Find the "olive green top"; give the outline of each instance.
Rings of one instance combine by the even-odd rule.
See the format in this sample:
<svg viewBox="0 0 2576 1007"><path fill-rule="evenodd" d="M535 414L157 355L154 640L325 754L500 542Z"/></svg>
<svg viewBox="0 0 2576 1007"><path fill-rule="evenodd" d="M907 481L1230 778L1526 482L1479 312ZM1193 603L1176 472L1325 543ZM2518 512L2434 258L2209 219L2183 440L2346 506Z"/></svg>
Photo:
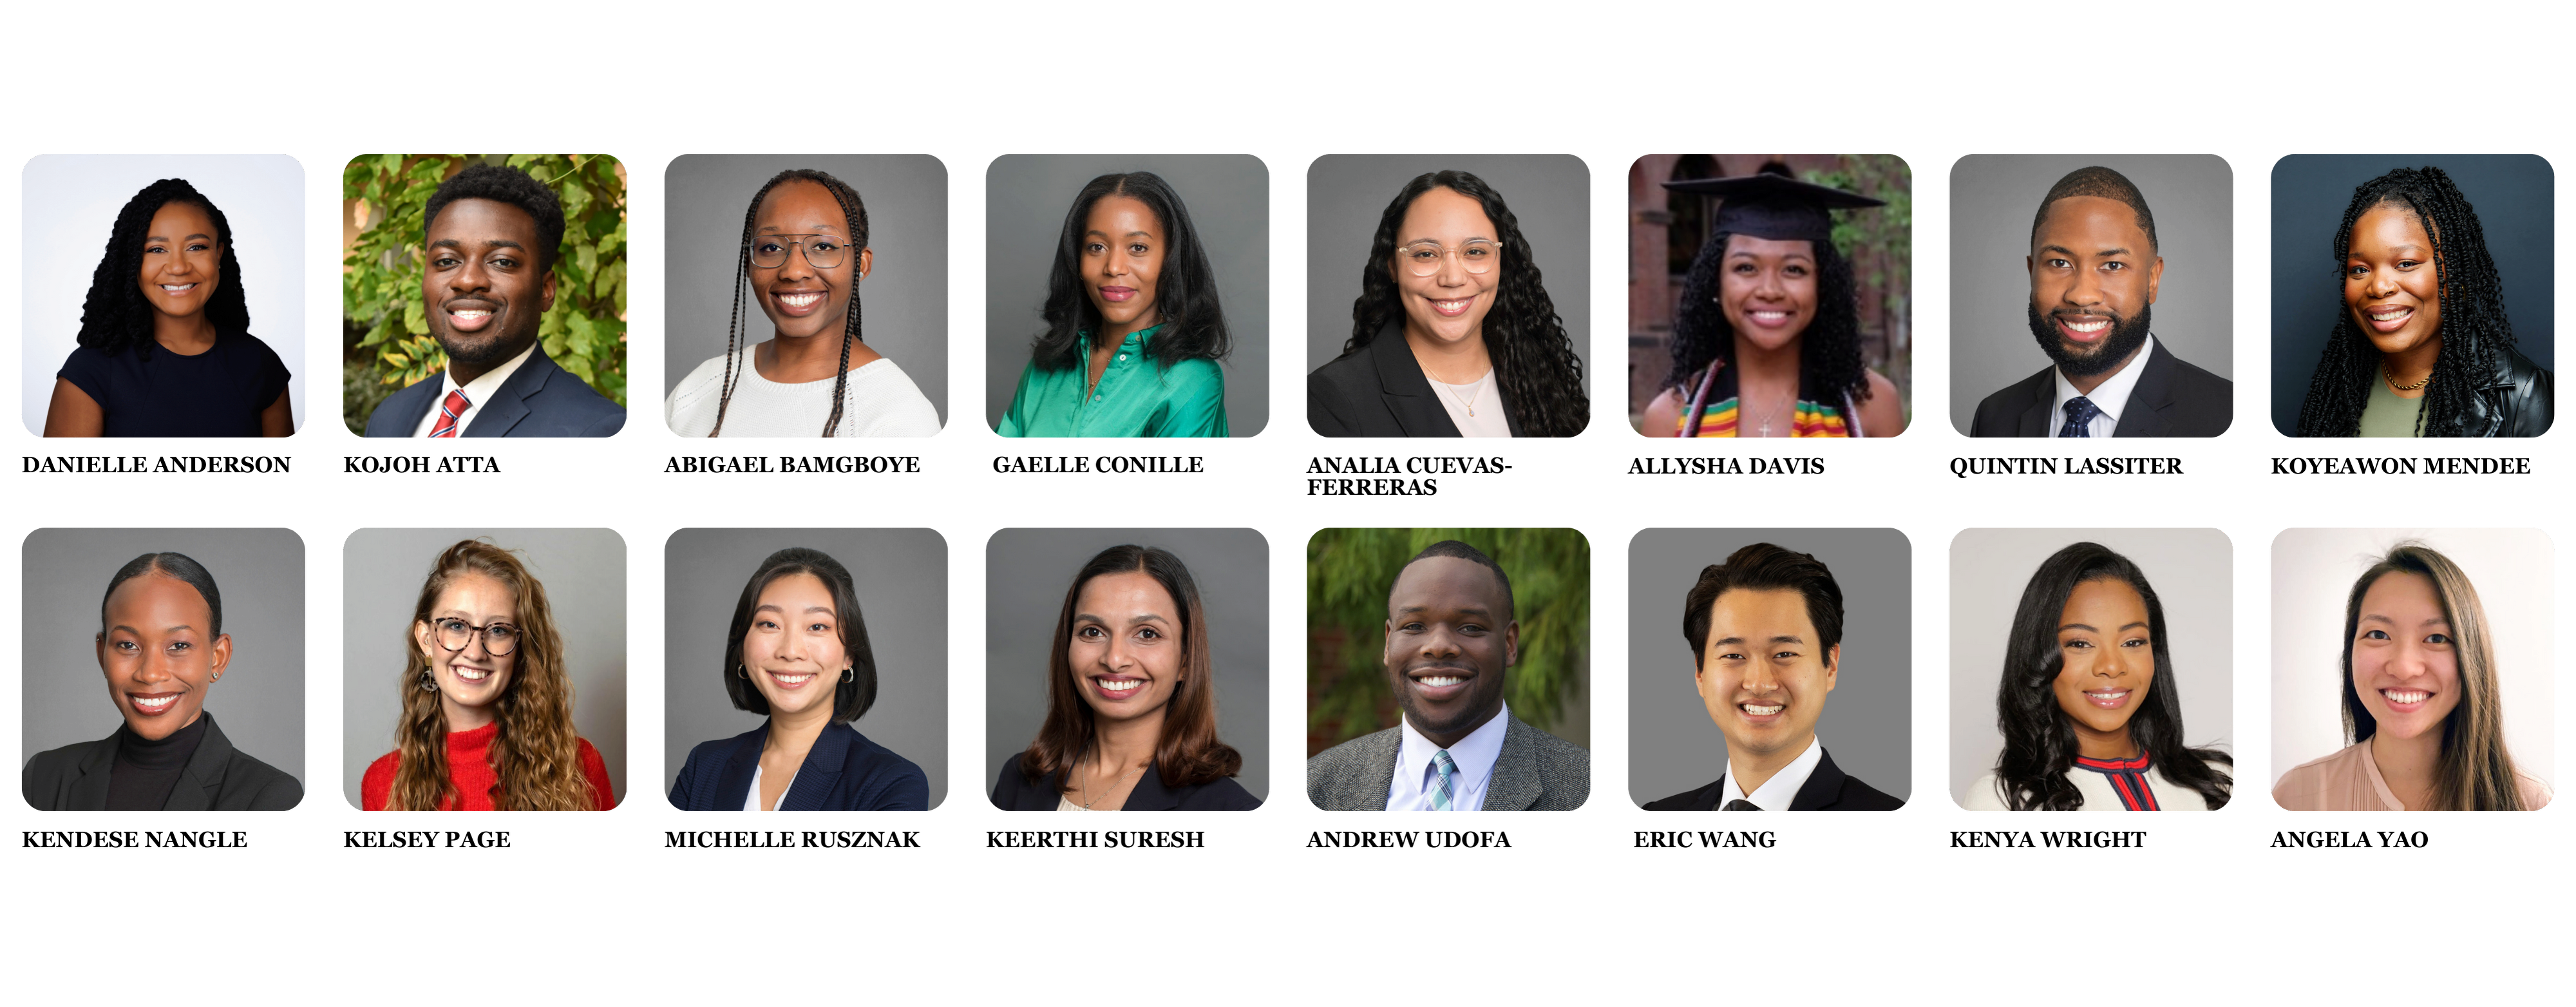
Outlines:
<svg viewBox="0 0 2576 1007"><path fill-rule="evenodd" d="M2359 421L2359 435L2363 437L2416 437L2416 424L2424 401L2422 397L2411 399L2400 397L2381 376L2374 375L2371 384L2371 393Z"/></svg>

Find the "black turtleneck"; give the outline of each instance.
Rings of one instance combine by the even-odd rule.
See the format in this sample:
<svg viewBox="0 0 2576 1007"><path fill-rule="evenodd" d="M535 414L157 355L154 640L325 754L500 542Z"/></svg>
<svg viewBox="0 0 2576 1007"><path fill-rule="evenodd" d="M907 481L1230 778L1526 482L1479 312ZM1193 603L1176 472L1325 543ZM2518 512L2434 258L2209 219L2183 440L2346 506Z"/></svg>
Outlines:
<svg viewBox="0 0 2576 1007"><path fill-rule="evenodd" d="M196 721L160 740L148 740L133 732L130 725L119 728L117 754L110 775L105 811L158 811L164 809L184 770L206 734L210 719L201 712Z"/></svg>

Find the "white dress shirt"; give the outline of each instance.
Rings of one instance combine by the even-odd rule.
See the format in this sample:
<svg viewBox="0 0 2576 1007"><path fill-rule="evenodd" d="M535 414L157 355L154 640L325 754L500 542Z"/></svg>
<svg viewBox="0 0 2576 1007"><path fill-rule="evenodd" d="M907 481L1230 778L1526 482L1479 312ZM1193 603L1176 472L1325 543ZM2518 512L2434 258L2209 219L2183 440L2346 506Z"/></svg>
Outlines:
<svg viewBox="0 0 2576 1007"><path fill-rule="evenodd" d="M469 403L457 420L457 436L462 437L488 400L530 357L538 346L533 341L529 347L509 360L461 387ZM442 407L448 395L460 389L451 372L442 369L442 384L439 394L412 434L415 438L426 438L435 429L442 414Z"/></svg>
<svg viewBox="0 0 2576 1007"><path fill-rule="evenodd" d="M1823 754L1820 742L1812 736L1806 749L1790 763L1768 779L1749 796L1739 786L1739 775L1730 758L1717 807L1722 811L1734 800L1748 800L1763 811L1786 811L1800 790L1821 762Z"/></svg>
<svg viewBox="0 0 2576 1007"><path fill-rule="evenodd" d="M760 783L761 771L755 762L755 772L750 785L743 810L748 811L776 811L776 807L766 808L760 807L761 788ZM786 795L792 790L794 780L801 771L801 765L797 774L792 774L786 787L781 789L778 803L782 804Z"/></svg>
<svg viewBox="0 0 2576 1007"><path fill-rule="evenodd" d="M1450 811L1481 810L1511 717L1507 705L1492 718L1447 749L1455 766L1452 778L1453 796ZM1386 807L1391 811L1434 811L1431 795L1436 791L1436 769L1432 759L1440 747L1416 731L1407 719L1401 724L1401 742Z"/></svg>
<svg viewBox="0 0 2576 1007"><path fill-rule="evenodd" d="M2094 438L2112 437L2127 403L2155 346L2154 338L2151 333L2131 359L2089 393L2078 391L2061 370L2052 370L2056 390L2048 425L2048 437L2059 437L2066 423L2065 403L2079 396L2089 398L2100 412L2088 424L2089 435Z"/></svg>

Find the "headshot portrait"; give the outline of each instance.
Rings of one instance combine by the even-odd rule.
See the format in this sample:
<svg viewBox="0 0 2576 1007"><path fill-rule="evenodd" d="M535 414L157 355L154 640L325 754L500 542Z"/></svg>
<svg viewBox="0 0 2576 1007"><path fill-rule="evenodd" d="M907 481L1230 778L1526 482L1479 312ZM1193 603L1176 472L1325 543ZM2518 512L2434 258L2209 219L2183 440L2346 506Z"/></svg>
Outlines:
<svg viewBox="0 0 2576 1007"><path fill-rule="evenodd" d="M1581 806L1589 794L1589 545L1577 530L1560 528L1318 530L1307 549L1308 717L1306 788L1310 803L1326 811L1565 811Z"/></svg>
<svg viewBox="0 0 2576 1007"><path fill-rule="evenodd" d="M22 417L28 430L46 437L286 437L305 414L304 169L286 155L39 155L23 171Z"/></svg>
<svg viewBox="0 0 2576 1007"><path fill-rule="evenodd" d="M924 811L940 803L947 783L947 549L941 535L929 529L687 529L674 531L665 549L664 762L670 804L683 811Z"/></svg>
<svg viewBox="0 0 2576 1007"><path fill-rule="evenodd" d="M1254 529L1047 529L998 530L987 543L986 756L995 775L990 800L1003 811L1250 811L1268 798L1268 544Z"/></svg>
<svg viewBox="0 0 2576 1007"><path fill-rule="evenodd" d="M1269 417L1269 172L1257 156L1236 155L1006 155L995 159L986 174L986 419L1004 437L1250 437L1262 431Z"/></svg>
<svg viewBox="0 0 2576 1007"><path fill-rule="evenodd" d="M1952 422L1972 437L2217 437L2231 426L2233 405L2232 170L2216 155L1974 155L1961 158L1952 169Z"/></svg>
<svg viewBox="0 0 2576 1007"><path fill-rule="evenodd" d="M1885 528L1802 529L1714 529L1648 528L1629 544L1630 795L1648 811L1882 811L1900 808L1911 791L1911 546L1901 531Z"/></svg>
<svg viewBox="0 0 2576 1007"><path fill-rule="evenodd" d="M1959 805L1970 811L2203 811L2225 807L2232 793L2232 548L2216 529L1968 529L1961 531L1952 544L1951 612L1950 786Z"/></svg>
<svg viewBox="0 0 2576 1007"><path fill-rule="evenodd" d="M1307 301L1308 422L1325 437L1572 437L1589 424L1588 168L1573 155L1325 155L1308 168Z"/></svg>
<svg viewBox="0 0 2576 1007"><path fill-rule="evenodd" d="M41 528L24 540L22 595L22 795L38 811L284 811L301 802L305 772L304 550L302 540L289 529L173 529Z"/></svg>
<svg viewBox="0 0 2576 1007"><path fill-rule="evenodd" d="M2515 155L2290 155L2276 163L2272 176L2273 421L2284 434L2300 437L2532 437L2549 430L2554 390L2554 172L2539 155Z"/></svg>
<svg viewBox="0 0 2576 1007"><path fill-rule="evenodd" d="M2543 530L2524 528L2442 529L2290 529L2273 540L2272 798L2284 809L2296 811L2539 810L2551 801L2554 760L2553 543Z"/></svg>
<svg viewBox="0 0 2576 1007"><path fill-rule="evenodd" d="M929 155L682 155L665 172L665 420L681 437L929 437L941 429L947 393L947 170Z"/></svg>
<svg viewBox="0 0 2576 1007"><path fill-rule="evenodd" d="M350 804L366 811L610 810L622 798L626 764L625 543L613 530L575 529L361 529L349 535L344 551L342 783Z"/></svg>
<svg viewBox="0 0 2576 1007"><path fill-rule="evenodd" d="M1904 160L1891 155L1687 155L1641 156L1629 170L1630 303L1627 418L1637 431L1648 437L1888 437L1904 432L1911 412L1911 174Z"/></svg>
<svg viewBox="0 0 2576 1007"><path fill-rule="evenodd" d="M626 179L623 165L604 155L386 155L367 155L352 161L343 176L344 353L350 361L343 418L350 430L368 437L607 437L624 424L626 389Z"/></svg>

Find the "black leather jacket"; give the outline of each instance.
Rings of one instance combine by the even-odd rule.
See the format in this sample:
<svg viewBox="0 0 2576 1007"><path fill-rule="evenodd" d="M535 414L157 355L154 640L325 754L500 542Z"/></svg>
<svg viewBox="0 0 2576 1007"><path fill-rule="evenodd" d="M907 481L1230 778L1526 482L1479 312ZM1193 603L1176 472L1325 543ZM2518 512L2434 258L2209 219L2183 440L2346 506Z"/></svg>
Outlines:
<svg viewBox="0 0 2576 1007"><path fill-rule="evenodd" d="M2554 383L2553 372L2540 367L2508 345L2498 356L2494 373L2481 385L2466 417L2464 436L2487 437L2536 437L2546 432L2551 426Z"/></svg>

